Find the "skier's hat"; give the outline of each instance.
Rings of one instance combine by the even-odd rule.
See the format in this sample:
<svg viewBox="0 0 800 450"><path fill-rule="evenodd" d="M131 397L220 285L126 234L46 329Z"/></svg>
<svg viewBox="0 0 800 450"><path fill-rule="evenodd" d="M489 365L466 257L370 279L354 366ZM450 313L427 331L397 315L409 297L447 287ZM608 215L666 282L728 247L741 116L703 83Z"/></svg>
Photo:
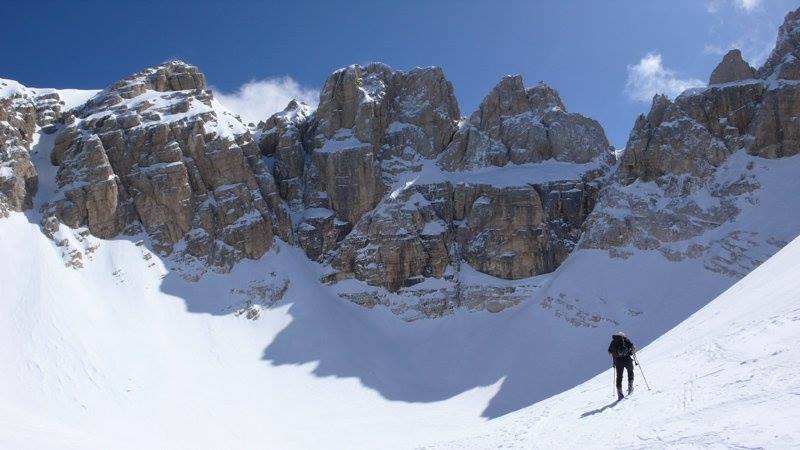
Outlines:
<svg viewBox="0 0 800 450"><path fill-rule="evenodd" d="M615 332L612 336L620 336L624 337L626 336L624 332L620 331Z"/></svg>

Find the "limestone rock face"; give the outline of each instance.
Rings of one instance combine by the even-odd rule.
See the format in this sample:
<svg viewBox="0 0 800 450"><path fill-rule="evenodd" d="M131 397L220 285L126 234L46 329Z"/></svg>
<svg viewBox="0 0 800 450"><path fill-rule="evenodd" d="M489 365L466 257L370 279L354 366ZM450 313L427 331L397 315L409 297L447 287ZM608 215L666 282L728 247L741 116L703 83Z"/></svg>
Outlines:
<svg viewBox="0 0 800 450"><path fill-rule="evenodd" d="M425 138L430 141L426 147L420 150L426 157L440 152L449 141L455 129L455 123L459 118L459 111L451 83L446 80L441 69L435 67L414 69L408 72L396 71L383 64L373 63L364 67L353 65L335 72L328 78L320 95L320 102L315 117L315 132L329 139L342 129L351 129L353 138L372 145L376 152L384 142L386 134L393 132L389 126L394 123L411 125L419 128Z"/></svg>
<svg viewBox="0 0 800 450"><path fill-rule="evenodd" d="M441 164L444 169L452 171L488 166L503 166L509 163L522 164L553 159L566 162L585 163L598 158L610 160L610 147L602 129L596 121L574 113L568 113L557 92L543 83L526 89L520 76L509 76L502 79L485 98L479 107L462 126L442 156Z"/></svg>
<svg viewBox="0 0 800 450"><path fill-rule="evenodd" d="M631 182L636 179L649 181L667 174L686 174L701 176L711 171L726 159L729 152L723 140L713 134L683 110L678 103L673 103L664 96L657 96L654 100L650 113L646 116L640 116L633 128L624 154L621 159L619 173L623 182Z"/></svg>
<svg viewBox="0 0 800 450"><path fill-rule="evenodd" d="M38 89L28 88L12 80L0 79L0 218L10 211L22 211L33 207L33 198L38 188L38 171L31 161L30 152L37 126L45 132L52 132L52 124L60 118L63 102L54 89Z"/></svg>
<svg viewBox="0 0 800 450"><path fill-rule="evenodd" d="M340 219L353 224L379 202L393 174L409 169L419 159L437 155L449 142L455 129L459 113L452 86L439 68L419 68L407 72L395 71L383 64L375 63L363 67L354 65L333 73L326 82L320 95L320 103L308 130L310 162L314 167L306 175L306 199L313 207L326 207L335 211ZM320 204L314 204L324 198Z"/></svg>
<svg viewBox="0 0 800 450"><path fill-rule="evenodd" d="M455 308L484 309L496 312L517 303L528 289L527 285L495 286L491 282L474 285L461 277L465 273L484 274L492 279L515 280L552 272L565 260L580 239L584 223L594 206L608 168L609 146L602 130L597 123L576 114L565 113L563 104L555 91L542 84L530 89L523 88L521 77L506 77L487 97L468 122L462 125L447 148L436 160L437 166L447 169L432 177L426 172L403 183L362 216L342 241L326 252L333 270L326 280L334 283L352 277L368 285L386 288L391 294L382 294L378 291L346 292L342 296L364 306L386 305L405 317L434 316L446 314ZM468 171L506 165L509 161L530 166L519 180L506 180L502 171L482 182L470 176ZM564 173L552 175L553 165ZM407 304L402 298L416 297Z"/></svg>
<svg viewBox="0 0 800 450"><path fill-rule="evenodd" d="M308 108L295 103L260 125L259 145L263 154L274 158L274 175L281 195L289 204L300 222L295 225L300 243L309 255L319 258L328 253L366 213L375 207L398 175L411 170L419 170L423 160L434 157L449 143L460 117L452 86L439 68L419 68L406 72L396 71L383 64L375 63L365 66L353 65L335 72L327 80L321 92L319 106L312 115ZM303 209L328 210L334 213L324 218L303 213Z"/></svg>
<svg viewBox="0 0 800 450"><path fill-rule="evenodd" d="M262 154L274 157L274 175L281 197L292 205L302 202L303 194L302 178L304 173L305 158L302 137L312 110L308 105L293 100L283 111L272 116L267 121L259 123L257 129L260 133L258 140Z"/></svg>
<svg viewBox="0 0 800 450"><path fill-rule="evenodd" d="M36 113L35 104L29 96L24 93L16 92L0 99L0 218L4 215L7 210L20 211L30 208L38 185L37 171L31 161L29 151L36 125Z"/></svg>
<svg viewBox="0 0 800 450"><path fill-rule="evenodd" d="M57 180L60 197L47 206L47 222L52 216L72 227L86 226L93 235L106 238L142 227L152 238L157 249L167 255L180 240L185 240L185 254L202 259L224 270L243 257L258 258L271 246L273 233L292 241L291 224L271 173L261 158L259 147L241 123L217 104L209 91L204 90L204 76L194 67L179 61L172 61L143 71L116 83L90 100L70 118L57 136L51 159L58 167Z"/></svg>
<svg viewBox="0 0 800 450"><path fill-rule="evenodd" d="M395 290L418 283L426 277L441 278L463 261L478 271L500 278L515 279L551 272L568 256L581 234L581 226L594 205L598 191L598 183L577 181L548 183L530 186L497 187L489 185L454 184L449 182L422 186L404 191L402 195L386 199L357 225L341 244L333 261L333 266L350 276Z"/></svg>
<svg viewBox="0 0 800 450"><path fill-rule="evenodd" d="M782 83L778 82L776 86L766 91L755 114L749 131L753 136L752 142L747 149L749 153L767 158L777 158L796 155L800 153L800 102L800 87L791 83Z"/></svg>
<svg viewBox="0 0 800 450"><path fill-rule="evenodd" d="M783 23L779 29L776 44L767 60L764 64L758 71L759 78L771 78L793 80L800 80L800 8L787 14Z"/></svg>
<svg viewBox="0 0 800 450"><path fill-rule="evenodd" d="M732 49L723 58L719 65L715 68L710 77L709 83L710 85L727 83L737 81L745 80L754 78L756 73L755 69L748 64L743 58L739 49Z"/></svg>
<svg viewBox="0 0 800 450"><path fill-rule="evenodd" d="M650 112L638 118L631 134L620 164L620 177L626 184L638 179L650 181L666 175L689 175L702 178L708 175L733 153L742 148L751 154L769 158L777 158L797 154L800 150L800 87L791 81L779 78L781 71L769 72L769 79L758 78L729 84L716 84L712 74L712 85L707 88L687 91L672 101L661 95L655 97ZM715 72L722 80L732 81L729 68L737 66L745 73L739 53L732 51L727 54ZM779 39L779 45L791 50L791 33ZM757 74L764 76L767 72L763 67ZM791 23L787 21L782 30ZM786 59L793 56L786 53Z"/></svg>
<svg viewBox="0 0 800 450"><path fill-rule="evenodd" d="M470 118L459 125L459 112L451 85L437 67L400 72L378 63L365 66L352 65L331 74L321 92L318 110L310 114L296 102L258 126L261 153L272 158L280 194L291 207L297 241L309 257L331 266L326 280L334 283L351 277L385 293L349 292L342 296L365 306L388 303L385 292L401 295L406 287L425 291L423 298L393 309L396 313L415 317L444 314L457 307L497 311L517 303L526 287L474 286L458 280L463 269L506 280L520 279L551 272L567 257L580 238L584 222L594 204L613 155L599 123L566 110L557 92L543 84L526 89L520 77L505 77ZM461 171L503 166L509 164L557 164L557 168L532 168L510 184L499 172L497 178L478 183Z"/></svg>

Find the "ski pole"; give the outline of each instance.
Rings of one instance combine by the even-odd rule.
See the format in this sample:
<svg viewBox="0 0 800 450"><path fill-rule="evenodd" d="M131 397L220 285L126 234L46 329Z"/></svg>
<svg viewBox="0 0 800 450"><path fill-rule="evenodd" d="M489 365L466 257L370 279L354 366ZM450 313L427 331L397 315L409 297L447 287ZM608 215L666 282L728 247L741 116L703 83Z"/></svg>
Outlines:
<svg viewBox="0 0 800 450"><path fill-rule="evenodd" d="M615 398L617 397L616 384L616 372L615 367L612 362L612 379L613 397Z"/></svg>
<svg viewBox="0 0 800 450"><path fill-rule="evenodd" d="M636 364L639 368L642 375L642 377L645 382L646 386L649 392L650 388L649 385L644 374L642 367L638 360L635 353L633 354L633 358Z"/></svg>
<svg viewBox="0 0 800 450"><path fill-rule="evenodd" d="M614 360L612 356L612 383L613 397L617 399L618 392L617 394L616 383L616 368Z"/></svg>

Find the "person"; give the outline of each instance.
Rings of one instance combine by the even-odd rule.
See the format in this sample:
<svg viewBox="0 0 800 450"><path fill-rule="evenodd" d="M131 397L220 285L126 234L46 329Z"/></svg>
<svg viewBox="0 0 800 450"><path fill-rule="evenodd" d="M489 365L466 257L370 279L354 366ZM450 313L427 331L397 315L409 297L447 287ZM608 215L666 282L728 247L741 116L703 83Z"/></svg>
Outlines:
<svg viewBox="0 0 800 450"><path fill-rule="evenodd" d="M627 369L628 387L628 396L633 392L634 369L632 356L636 350L634 344L626 337L624 333L620 331L612 335L612 339L608 348L608 352L612 359L613 366L616 370L616 387L619 401L624 398L622 387L623 372Z"/></svg>

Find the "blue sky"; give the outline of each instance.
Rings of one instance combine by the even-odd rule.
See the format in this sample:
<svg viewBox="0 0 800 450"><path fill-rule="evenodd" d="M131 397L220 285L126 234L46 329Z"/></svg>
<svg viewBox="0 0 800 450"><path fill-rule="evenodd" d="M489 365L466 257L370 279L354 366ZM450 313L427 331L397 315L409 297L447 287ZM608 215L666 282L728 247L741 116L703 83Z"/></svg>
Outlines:
<svg viewBox="0 0 800 450"><path fill-rule="evenodd" d="M355 62L382 61L398 69L432 65L441 66L454 85L463 115L468 115L503 74L522 74L528 86L542 80L558 89L569 110L582 113L600 121L615 146L624 145L636 115L647 110L653 92L661 90L673 95L682 88L705 82L726 49L740 46L746 58L757 65L765 59L784 15L800 3L787 0L685 0L421 1L302 1L155 2L2 0L3 25L0 29L0 77L15 79L29 86L50 87L101 88L137 70L170 58L181 58L199 66L212 86L227 94L222 100L252 118L280 107L290 95L312 98L332 70Z"/></svg>

